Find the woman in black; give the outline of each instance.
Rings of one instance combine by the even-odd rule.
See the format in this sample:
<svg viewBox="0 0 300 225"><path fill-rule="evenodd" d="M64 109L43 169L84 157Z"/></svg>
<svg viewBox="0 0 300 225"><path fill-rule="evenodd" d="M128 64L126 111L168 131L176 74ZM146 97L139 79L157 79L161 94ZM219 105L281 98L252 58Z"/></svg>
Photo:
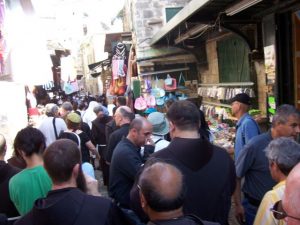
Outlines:
<svg viewBox="0 0 300 225"><path fill-rule="evenodd" d="M62 133L59 137L60 138L65 138L70 139L76 142L80 147L82 158L82 163L87 162L91 163L90 156L90 152L92 156L93 155L94 155L99 159L100 157L94 145L91 141L89 137L84 131L80 130L81 117L76 113L72 112L67 115L66 122L68 130Z"/></svg>

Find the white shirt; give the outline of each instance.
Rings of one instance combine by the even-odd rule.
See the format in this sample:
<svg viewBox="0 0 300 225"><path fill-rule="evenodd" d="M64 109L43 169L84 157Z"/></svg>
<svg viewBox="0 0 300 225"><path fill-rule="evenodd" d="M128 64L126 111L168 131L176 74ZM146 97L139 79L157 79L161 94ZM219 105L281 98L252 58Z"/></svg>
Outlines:
<svg viewBox="0 0 300 225"><path fill-rule="evenodd" d="M56 140L53 124L53 117L46 117L41 123L39 127L38 128L43 134L45 136L46 142L46 147L48 146ZM68 130L66 124L64 120L60 118L56 118L55 121L56 129L58 137L59 135L62 131Z"/></svg>
<svg viewBox="0 0 300 225"><path fill-rule="evenodd" d="M156 152L168 146L170 142L163 139L165 138L162 136L156 135L152 135L152 139L156 144L155 143L155 148L154 152ZM160 139L162 140L159 140Z"/></svg>

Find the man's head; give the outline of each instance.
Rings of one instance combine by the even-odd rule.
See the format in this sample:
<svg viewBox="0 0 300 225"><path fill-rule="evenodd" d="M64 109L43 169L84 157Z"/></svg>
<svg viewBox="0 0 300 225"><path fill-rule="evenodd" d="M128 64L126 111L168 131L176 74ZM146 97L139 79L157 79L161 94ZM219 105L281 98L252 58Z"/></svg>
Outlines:
<svg viewBox="0 0 300 225"><path fill-rule="evenodd" d="M238 118L242 116L242 115L248 111L251 104L251 101L249 96L245 93L241 93L234 96L230 101L231 103L232 115L238 117Z"/></svg>
<svg viewBox="0 0 300 225"><path fill-rule="evenodd" d="M282 200L282 204L283 208L287 215L290 215L285 218L287 225L300 225L300 206L299 208L300 202L300 164L299 162L293 169L290 173L286 181L286 185L283 198ZM290 217L289 216L299 218L298 220Z"/></svg>
<svg viewBox="0 0 300 225"><path fill-rule="evenodd" d="M54 103L50 103L46 105L45 108L45 112L48 117L54 117L58 116L59 107L55 104Z"/></svg>
<svg viewBox="0 0 300 225"><path fill-rule="evenodd" d="M132 141L135 145L139 147L144 146L147 141L148 140L149 140L152 134L152 127L151 123L144 118L142 117L138 118L137 118L132 121L129 128L129 132L127 138Z"/></svg>
<svg viewBox="0 0 300 225"><path fill-rule="evenodd" d="M126 106L122 106L118 107L114 115L114 119L115 121L117 126L123 126L121 125L125 124L131 123L135 116L132 112L130 108Z"/></svg>
<svg viewBox="0 0 300 225"><path fill-rule="evenodd" d="M126 97L124 96L118 96L116 100L116 106L126 106Z"/></svg>
<svg viewBox="0 0 300 225"><path fill-rule="evenodd" d="M7 147L6 142L6 141L5 137L1 134L0 135L0 160L3 160L6 152Z"/></svg>
<svg viewBox="0 0 300 225"><path fill-rule="evenodd" d="M273 179L279 182L282 175L287 176L296 164L300 162L300 145L296 142L290 138L282 137L272 140L265 151L266 153L267 158L269 159L271 175L272 175Z"/></svg>
<svg viewBox="0 0 300 225"><path fill-rule="evenodd" d="M96 106L93 110L96 115L98 118L102 118L105 114L104 109L101 105L97 105L99 106Z"/></svg>
<svg viewBox="0 0 300 225"><path fill-rule="evenodd" d="M45 151L43 156L44 160L44 166L52 180L54 185L69 184L74 186L74 185L80 188L81 185L85 186L83 182L84 180L81 168L81 154L76 143L70 140L66 139L61 139L56 141L49 145Z"/></svg>
<svg viewBox="0 0 300 225"><path fill-rule="evenodd" d="M81 121L81 117L76 113L74 112L69 113L66 117L66 122L68 129L70 129L74 131L78 129L79 129Z"/></svg>
<svg viewBox="0 0 300 225"><path fill-rule="evenodd" d="M67 102L64 102L61 106L59 110L60 117L64 119L65 119L69 112L70 113L73 109L73 107L71 103L66 101Z"/></svg>
<svg viewBox="0 0 300 225"><path fill-rule="evenodd" d="M145 212L150 218L155 213L163 213L181 209L183 205L185 197L185 186L182 173L174 166L170 164L163 162L155 162L149 165L146 164L144 169L139 178L138 182L140 193L141 205Z"/></svg>
<svg viewBox="0 0 300 225"><path fill-rule="evenodd" d="M181 100L183 101L177 101L172 104L169 109L167 113L167 119L169 120L170 126L170 134L173 139L174 136L174 132L177 131L187 131L198 132L200 125L200 118L199 111L195 105L195 104L191 102L186 100Z"/></svg>
<svg viewBox="0 0 300 225"><path fill-rule="evenodd" d="M272 124L272 128L274 135L275 138L280 137L291 137L296 138L300 130L299 131L300 121L300 117L299 113L295 107L291 105L284 104L284 105L279 106L274 116L273 117Z"/></svg>
<svg viewBox="0 0 300 225"><path fill-rule="evenodd" d="M23 157L30 157L34 154L38 154L38 155L42 154L45 148L45 138L41 131L35 128L31 127L26 127L18 132L15 138L14 143L14 149Z"/></svg>

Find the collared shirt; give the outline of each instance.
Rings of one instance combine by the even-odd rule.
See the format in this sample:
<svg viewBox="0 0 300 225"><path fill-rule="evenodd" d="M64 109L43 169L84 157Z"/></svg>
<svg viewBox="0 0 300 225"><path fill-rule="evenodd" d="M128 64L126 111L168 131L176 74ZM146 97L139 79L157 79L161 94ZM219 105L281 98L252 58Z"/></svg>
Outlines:
<svg viewBox="0 0 300 225"><path fill-rule="evenodd" d="M237 159L241 151L245 144L247 144L251 138L260 134L260 130L255 120L247 113L245 113L239 120L236 126L237 130L236 132L235 147L235 159Z"/></svg>
<svg viewBox="0 0 300 225"><path fill-rule="evenodd" d="M237 177L241 178L245 177L245 181L243 186L242 191L252 198L260 201L263 197L266 192L270 190L276 183L272 178L269 169L269 162L265 154L265 149L272 140L271 132L270 131L259 135L251 139L244 147L241 151L240 156L236 159L235 163L236 169L236 173Z"/></svg>
<svg viewBox="0 0 300 225"><path fill-rule="evenodd" d="M274 205L276 202L282 199L284 193L285 185L286 181L285 180L280 182L275 186L274 185L273 190L267 192L264 197L260 205L256 215L254 225L283 225L287 223L283 220L278 220L273 217L273 213L270 210Z"/></svg>

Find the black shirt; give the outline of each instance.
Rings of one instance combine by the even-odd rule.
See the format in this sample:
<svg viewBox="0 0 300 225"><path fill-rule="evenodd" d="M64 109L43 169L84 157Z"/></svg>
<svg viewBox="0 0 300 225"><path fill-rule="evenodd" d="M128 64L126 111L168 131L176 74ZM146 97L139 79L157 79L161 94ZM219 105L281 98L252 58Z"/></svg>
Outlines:
<svg viewBox="0 0 300 225"><path fill-rule="evenodd" d="M4 213L8 217L12 217L19 216L19 214L13 203L10 198L9 191L9 182L10 178L16 174L21 170L8 164L1 160L0 163L0 197L1 201L0 208L0 213Z"/></svg>
<svg viewBox="0 0 300 225"><path fill-rule="evenodd" d="M109 195L113 198L119 203L121 207L125 208L129 208L130 196L130 191L134 183L134 180L136 175L140 169L143 163L143 160L140 154L140 148L136 146L127 138L123 138L116 147L113 155L112 160L110 167L109 191Z"/></svg>
<svg viewBox="0 0 300 225"><path fill-rule="evenodd" d="M15 223L17 225L32 225L36 224L43 225L87 225L126 225L125 219L123 214L118 207L109 200L102 197L88 195L76 188L63 188L65 189L54 190L49 192L46 198L41 198L35 201L33 208L31 211Z"/></svg>
<svg viewBox="0 0 300 225"><path fill-rule="evenodd" d="M208 141L202 138L196 139L178 138L174 138L171 142L168 147L153 154L152 156L158 158L166 160L172 163L180 169L184 176L187 188L187 193L183 208L185 214L194 214L202 219L210 221L218 222L221 224L228 224L228 216L231 204L231 195L233 194L235 187L235 169L233 161L225 150L219 147L213 145Z"/></svg>
<svg viewBox="0 0 300 225"><path fill-rule="evenodd" d="M114 150L118 143L121 141L122 137L126 137L128 135L129 129L130 124L123 124L120 128L116 130L110 135L108 144L107 145L106 160L106 161L110 163L111 162Z"/></svg>

